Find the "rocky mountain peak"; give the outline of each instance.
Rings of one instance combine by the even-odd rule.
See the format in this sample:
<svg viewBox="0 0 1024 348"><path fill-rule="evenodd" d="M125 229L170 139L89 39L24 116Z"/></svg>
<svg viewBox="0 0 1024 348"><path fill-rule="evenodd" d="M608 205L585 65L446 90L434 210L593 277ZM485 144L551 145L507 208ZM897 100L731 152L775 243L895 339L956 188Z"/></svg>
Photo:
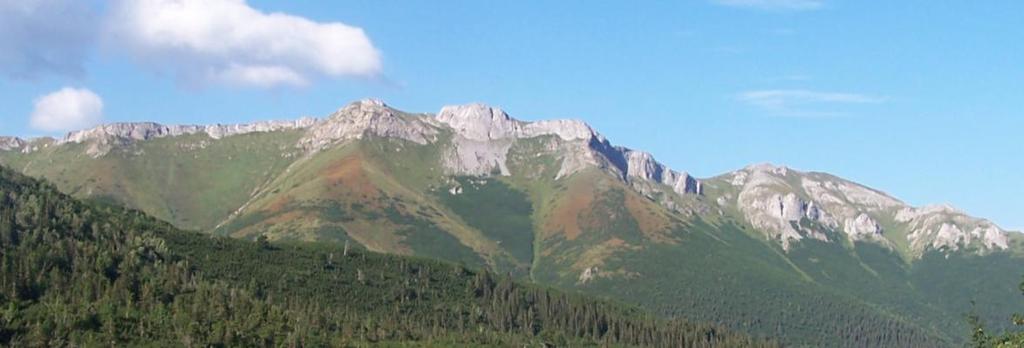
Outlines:
<svg viewBox="0 0 1024 348"><path fill-rule="evenodd" d="M545 136L554 136L561 141L551 145L554 153L561 158L562 166L557 177L568 176L586 167L604 167L616 172L625 181L644 193L651 194L658 189L649 184L665 184L673 191L682 194L701 193L700 182L686 173L671 170L655 160L650 153L613 146L584 122L576 120L558 120L526 122L515 119L501 109L477 103L443 107L436 117L437 121L451 128L456 135L453 146L446 158L446 168L457 174L484 175L495 172L508 176L507 153L513 140Z"/></svg>
<svg viewBox="0 0 1024 348"><path fill-rule="evenodd" d="M335 143L355 139L360 139L369 134L384 137L400 138L420 144L426 144L434 141L438 132L436 128L421 118L410 116L389 106L379 99L364 99L349 104L335 112L327 118L310 127L306 134L299 142L299 146L308 150L315 151L320 150Z"/></svg>
<svg viewBox="0 0 1024 348"><path fill-rule="evenodd" d="M596 137L600 138L600 135L584 122L579 120L550 120L531 122L526 122L513 118L501 109L478 103L444 106L436 117L438 121L452 128L458 134L468 139L483 141L510 138L531 138L540 136L553 135L567 141L589 140Z"/></svg>
<svg viewBox="0 0 1024 348"><path fill-rule="evenodd" d="M379 113L387 113L394 110L382 100L373 98L367 98L352 102L339 109L327 119L333 118L357 116L361 115Z"/></svg>
<svg viewBox="0 0 1024 348"><path fill-rule="evenodd" d="M437 116L437 120L453 128L455 132L469 139L482 141L505 138L516 138L522 135L523 122L511 118L507 113L500 109L477 103L462 105L446 106L441 109Z"/></svg>
<svg viewBox="0 0 1024 348"><path fill-rule="evenodd" d="M756 172L767 173L776 175L785 176L789 174L790 168L785 166L776 165L771 163L766 162L764 163L753 164L744 168L743 171L750 173Z"/></svg>
<svg viewBox="0 0 1024 348"><path fill-rule="evenodd" d="M376 98L364 98L351 104L357 105L361 105L373 107L389 107L382 99Z"/></svg>

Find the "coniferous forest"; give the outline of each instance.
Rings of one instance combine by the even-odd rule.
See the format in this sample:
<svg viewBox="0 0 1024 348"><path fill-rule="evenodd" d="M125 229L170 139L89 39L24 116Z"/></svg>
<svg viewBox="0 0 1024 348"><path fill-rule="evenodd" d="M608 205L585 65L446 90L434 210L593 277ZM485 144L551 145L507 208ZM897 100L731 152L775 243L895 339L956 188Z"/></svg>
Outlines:
<svg viewBox="0 0 1024 348"><path fill-rule="evenodd" d="M251 242L182 231L138 212L100 203L78 201L58 192L53 186L0 167L0 344L11 346L236 346L338 346L401 342L406 345L452 345L657 346L672 347L741 346L767 347L776 345L724 331L714 326L658 319L630 307L515 282L509 277L437 261L379 254L341 246L305 244L273 244L262 240Z"/></svg>

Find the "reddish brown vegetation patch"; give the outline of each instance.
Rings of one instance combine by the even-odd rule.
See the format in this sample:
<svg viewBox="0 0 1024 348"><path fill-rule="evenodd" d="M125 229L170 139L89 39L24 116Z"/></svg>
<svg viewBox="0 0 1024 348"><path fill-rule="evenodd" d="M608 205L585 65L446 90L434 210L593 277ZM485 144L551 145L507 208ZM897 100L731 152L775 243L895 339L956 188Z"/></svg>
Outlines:
<svg viewBox="0 0 1024 348"><path fill-rule="evenodd" d="M613 237L605 242L605 244L612 247L617 247L625 245L625 241L616 237Z"/></svg>
<svg viewBox="0 0 1024 348"><path fill-rule="evenodd" d="M603 242L592 246L573 259L571 268L575 270L582 270L591 267L604 267L608 259L621 252L628 251L636 251L641 249L641 247L631 245L623 240L616 237L613 237Z"/></svg>
<svg viewBox="0 0 1024 348"><path fill-rule="evenodd" d="M292 200L291 196L287 195L282 195L275 199L266 207L265 211L270 214L276 214L281 212L291 204Z"/></svg>
<svg viewBox="0 0 1024 348"><path fill-rule="evenodd" d="M595 195L594 188L578 182L572 184L564 195L552 211L545 224L545 230L551 233L560 232L564 233L567 240L573 240L580 235L582 231L582 227L580 223L581 216L589 212L595 199Z"/></svg>
<svg viewBox="0 0 1024 348"><path fill-rule="evenodd" d="M375 185L371 182L364 169L364 159L362 154L357 153L342 159L330 165L323 170L324 185L327 192L340 194L348 196L355 196L358 198L378 198L380 194Z"/></svg>
<svg viewBox="0 0 1024 348"><path fill-rule="evenodd" d="M261 222L262 225L268 226L272 226L279 225L287 223L305 218L306 214L302 211L291 211L275 215Z"/></svg>
<svg viewBox="0 0 1024 348"><path fill-rule="evenodd" d="M633 192L626 190L625 199L625 205L630 214L636 221L641 233L650 239L661 242L671 241L666 234L671 227L671 220L662 212L657 211L652 205L657 204L646 199Z"/></svg>

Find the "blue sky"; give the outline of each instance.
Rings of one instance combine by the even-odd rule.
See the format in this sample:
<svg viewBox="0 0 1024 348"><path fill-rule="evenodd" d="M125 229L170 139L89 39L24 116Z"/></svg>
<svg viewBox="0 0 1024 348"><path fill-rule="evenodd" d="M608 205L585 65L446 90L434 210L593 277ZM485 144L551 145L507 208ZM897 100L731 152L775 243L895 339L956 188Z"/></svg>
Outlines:
<svg viewBox="0 0 1024 348"><path fill-rule="evenodd" d="M826 171L885 191L912 204L949 203L1011 229L1024 229L1024 158L1020 141L1024 123L1024 1L950 2L918 1L763 0L671 1L652 3L581 1L434 2L412 1L283 2L252 0L241 4L260 16L279 12L315 24L335 22L361 29L366 41L351 32L310 30L310 38L336 33L360 53L314 49L299 57L277 52L257 52L260 44L224 42L232 49L214 54L176 51L136 35L139 27L115 28L128 37L110 40L104 19L125 1L99 2L73 7L93 19L69 24L66 38L17 37L35 21L54 22L47 14L0 20L0 48L7 52L49 52L55 63L40 67L16 53L0 53L3 77L0 81L0 134L27 136L60 134L62 123L41 128L30 121L42 97L66 87L89 90L102 100L102 110L92 115L104 122L149 120L167 123L225 123L324 115L355 99L378 96L399 109L435 113L442 105L479 102L500 106L519 119L579 118L588 122L617 144L648 151L670 166L704 178L755 163L770 162L803 170ZM261 61L268 55L286 69L281 74L231 75L225 67ZM303 28L262 33L272 39ZM205 65L224 68L211 75Z"/></svg>

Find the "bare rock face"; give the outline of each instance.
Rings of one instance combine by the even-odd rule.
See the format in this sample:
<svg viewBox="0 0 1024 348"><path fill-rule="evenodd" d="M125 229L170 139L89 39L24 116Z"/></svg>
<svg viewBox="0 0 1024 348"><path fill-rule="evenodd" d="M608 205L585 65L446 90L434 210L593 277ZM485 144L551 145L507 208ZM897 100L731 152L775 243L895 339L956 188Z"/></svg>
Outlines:
<svg viewBox="0 0 1024 348"><path fill-rule="evenodd" d="M821 219L829 219L826 215L815 208L813 212L809 209L810 204L794 193L790 184L785 179L789 168L766 165L757 165L748 167L740 171L732 173L731 184L741 188L737 197L737 208L752 226L766 233L766 237L780 242L784 249L788 249L791 241L798 241L804 238L808 232L797 229L794 225L799 223L802 219L814 217ZM812 232L809 236L819 239L827 239L823 234Z"/></svg>
<svg viewBox="0 0 1024 348"><path fill-rule="evenodd" d="M560 158L562 163L558 177L568 176L590 165L597 165L599 161L587 149L587 141L599 136L583 123L578 121L562 121L524 122L511 117L500 109L476 103L464 105L444 106L435 118L439 123L451 129L453 134L452 145L445 157L445 166L451 174L482 176L494 174L510 175L507 162L508 152L513 144L519 140L547 136L554 136L548 152Z"/></svg>
<svg viewBox="0 0 1024 348"><path fill-rule="evenodd" d="M376 99L367 99L350 104L339 110L327 118L311 126L304 137L299 141L299 146L309 151L317 151L336 143L361 138L368 134L379 136L403 139L420 144L427 144L436 140L438 130L424 120L411 115L405 115Z"/></svg>
<svg viewBox="0 0 1024 348"><path fill-rule="evenodd" d="M700 182L684 172L676 172L659 163L648 153L613 146L604 138L583 122L574 120L561 120L526 122L512 118L503 110L481 104L445 106L437 115L437 121L451 128L455 135L451 152L446 158L445 167L455 174L484 175L492 173L509 174L506 161L508 151L515 140L551 136L558 140L551 150L562 162L558 177L564 177L589 167L605 168L615 172L636 188L642 190L651 190L646 183L665 184L678 194L697 194L701 192Z"/></svg>
<svg viewBox="0 0 1024 348"><path fill-rule="evenodd" d="M83 143L91 141L105 142L122 141L140 141L163 137L184 135L197 133L201 131L201 126L167 126L152 122L140 122L136 123L116 123L99 126L94 128L80 131L71 132L67 134L61 143Z"/></svg>
<svg viewBox="0 0 1024 348"><path fill-rule="evenodd" d="M292 129L300 129L310 127L316 120L312 118L303 118L292 121L271 121L232 125L166 125L150 122L108 124L85 130L68 133L57 145L69 143L79 143L90 144L86 151L90 156L97 157L103 156L115 146L131 144L131 143L159 138L198 134L205 134L211 138L218 139L236 135L259 132L268 132Z"/></svg>
<svg viewBox="0 0 1024 348"><path fill-rule="evenodd" d="M518 140L549 136L554 138L550 152L561 159L562 164L558 174L559 178L570 175L589 166L597 166L600 162L588 148L587 143L592 139L604 139L581 121L565 120L526 122L512 118L503 110L481 104L444 106L435 118L439 123L448 127L453 131L452 147L445 159L445 166L452 174L479 175L495 174L508 175L507 157L509 149Z"/></svg>
<svg viewBox="0 0 1024 348"><path fill-rule="evenodd" d="M951 207L946 206L915 208L881 192L827 174L799 172L788 168L769 165L754 165L725 176L723 180L739 189L737 208L752 226L765 232L769 238L778 240L787 251L791 242L807 237L828 241L828 232L842 232L850 241L869 241L892 247L893 243L885 237L879 219L898 222L897 229L905 230L913 254L919 255L928 250L958 250L966 245L976 244L987 250L1006 249L1008 244L1005 232L986 220L971 217ZM803 221L814 222L814 226L802 226Z"/></svg>
<svg viewBox="0 0 1024 348"><path fill-rule="evenodd" d="M662 164L656 161L650 153L625 149L620 149L624 154L627 164L625 171L627 178L632 179L641 179L666 185L672 188L673 191L680 194L701 194L702 190L700 182L685 172L677 172L666 167Z"/></svg>
<svg viewBox="0 0 1024 348"><path fill-rule="evenodd" d="M882 229L878 222L865 213L862 213L855 218L847 218L844 222L843 229L849 236L853 240L857 240L878 239L882 237Z"/></svg>
<svg viewBox="0 0 1024 348"><path fill-rule="evenodd" d="M453 136L451 145L443 159L443 165L452 174L479 176L485 176L497 173L501 175L511 175L507 166L507 154L515 139L519 137L524 123L513 119L502 110L481 104L464 105L443 107L436 117L436 121L452 130Z"/></svg>
<svg viewBox="0 0 1024 348"><path fill-rule="evenodd" d="M474 140L456 136L452 141L451 146L443 157L443 165L450 174L477 176L486 176L494 174L506 176L511 174L507 165L507 155L513 142L508 139L503 139L486 141Z"/></svg>
<svg viewBox="0 0 1024 348"><path fill-rule="evenodd" d="M600 270L596 267L591 267L584 269L578 277L577 284L584 285L592 281L598 277Z"/></svg>
<svg viewBox="0 0 1024 348"><path fill-rule="evenodd" d="M268 121L245 124L223 125L218 124L205 126L203 132L214 139L219 139L242 134L270 132L285 130L300 129L305 129L310 127L317 122L317 118L308 117L304 117L296 120L286 121Z"/></svg>
<svg viewBox="0 0 1024 348"><path fill-rule="evenodd" d="M475 103L466 105L443 107L436 117L438 121L447 125L453 129L455 133L469 140L484 141L521 137L524 123L513 119L501 109Z"/></svg>
<svg viewBox="0 0 1024 348"><path fill-rule="evenodd" d="M731 174L730 184L741 187L736 206L754 227L766 231L769 237L780 241L787 250L791 240L799 240L806 237L827 241L829 231L843 232L849 240L873 240L888 244L882 235L882 227L871 214L881 214L885 209L903 206L901 202L878 192L839 179L813 173L803 173L786 168L763 164L751 166ZM803 226L804 221L814 222L814 226Z"/></svg>
<svg viewBox="0 0 1024 348"><path fill-rule="evenodd" d="M553 135L563 140L570 141L587 141L596 137L602 137L588 125L582 121L578 120L544 120L526 124L523 131L525 137L533 137L545 135Z"/></svg>
<svg viewBox="0 0 1024 348"><path fill-rule="evenodd" d="M747 168L733 176L733 184L743 185L738 197L738 209L743 212L750 223L756 228L767 232L769 238L780 241L785 249L789 248L789 242L809 237L821 240L828 240L824 233L811 229L800 229L800 223L805 219L818 222L825 226L834 227L835 219L826 212L821 211L814 202L797 195L790 181L786 179L790 172L789 168L767 165L755 165Z"/></svg>
<svg viewBox="0 0 1024 348"><path fill-rule="evenodd" d="M587 125L581 121L575 120L556 120L532 122L524 122L511 117L501 109L476 103L465 105L447 106L443 107L437 116L437 120L449 126L458 134L468 139L481 141L512 138L517 139L531 138L548 135L552 135L566 141L586 141L599 135Z"/></svg>
<svg viewBox="0 0 1024 348"><path fill-rule="evenodd" d="M989 221L969 216L957 209L947 205L937 205L918 208L907 207L898 211L895 216L896 221L907 224L909 230L908 239L912 247L918 250L933 249L939 249L958 250L962 247L976 242L989 249L1006 249L1008 245L1008 239L1005 231Z"/></svg>
<svg viewBox="0 0 1024 348"><path fill-rule="evenodd" d="M18 151L25 147L27 143L21 139L16 137L12 137L0 136L0 151Z"/></svg>

